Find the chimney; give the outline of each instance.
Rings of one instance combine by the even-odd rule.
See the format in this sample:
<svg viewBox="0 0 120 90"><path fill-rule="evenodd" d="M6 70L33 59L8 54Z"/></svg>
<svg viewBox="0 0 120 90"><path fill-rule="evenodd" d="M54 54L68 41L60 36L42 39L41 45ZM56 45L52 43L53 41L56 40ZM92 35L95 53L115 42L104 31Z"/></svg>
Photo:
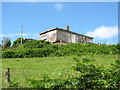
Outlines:
<svg viewBox="0 0 120 90"><path fill-rule="evenodd" d="M69 31L69 26L66 26L66 30Z"/></svg>

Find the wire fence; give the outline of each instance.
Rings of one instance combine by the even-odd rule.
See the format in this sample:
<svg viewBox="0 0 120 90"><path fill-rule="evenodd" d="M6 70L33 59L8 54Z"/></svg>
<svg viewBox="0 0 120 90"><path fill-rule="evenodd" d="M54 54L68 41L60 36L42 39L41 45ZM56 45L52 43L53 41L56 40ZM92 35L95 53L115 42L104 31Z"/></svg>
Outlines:
<svg viewBox="0 0 120 90"><path fill-rule="evenodd" d="M63 74L60 70L59 72L60 73L51 73L53 72L49 73L50 72L46 73L44 72L46 71L40 71L39 68L35 68L38 70L35 71L31 69L30 71L30 69L16 68L5 68L1 71L3 72L2 80L4 88L5 87L9 87L10 84L14 82L18 82L21 83L22 82L23 83L24 82L25 84L26 80L35 79L33 80L38 79L43 80L44 78L44 76L48 76L48 78L54 78L52 79L58 78L62 76L63 79L63 77L68 78L65 76L68 75L69 71L66 71L66 75L65 72L63 71L64 72ZM73 75L75 76L79 75L77 73L73 72ZM72 75L71 71L70 74ZM65 70L63 69L62 69L61 70Z"/></svg>
<svg viewBox="0 0 120 90"><path fill-rule="evenodd" d="M31 70L21 70L23 69L19 70L17 67L17 69L5 68L7 69L3 69L2 73L3 72L2 78L2 82L4 87L9 87L11 82L13 82L17 80L18 81L20 81L20 79L24 79L25 80L29 78L42 78L44 74L42 74L39 72L31 72Z"/></svg>

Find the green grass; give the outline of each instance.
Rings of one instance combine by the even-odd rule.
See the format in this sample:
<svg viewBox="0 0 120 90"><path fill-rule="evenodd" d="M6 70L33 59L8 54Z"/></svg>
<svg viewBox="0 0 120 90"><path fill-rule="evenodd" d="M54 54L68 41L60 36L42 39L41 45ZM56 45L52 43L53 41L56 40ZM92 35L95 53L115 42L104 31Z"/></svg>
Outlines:
<svg viewBox="0 0 120 90"><path fill-rule="evenodd" d="M15 82L19 82L21 85L26 86L27 83L25 83L27 78L31 78L38 79L36 78L42 79L43 76L47 74L48 75L50 76L48 77L54 78L58 77L61 73L68 72L74 72L73 68L71 67L76 65L75 59L74 61L74 57L75 57L77 56L68 56L66 57L52 57L36 58L18 58L6 59L2 59L2 79L3 87L6 87L5 81L5 77L4 72L5 74L5 69L9 67L11 70L11 81ZM115 60L119 58L118 57L117 55L87 55L85 56L76 57L79 58L79 60L83 60L81 59L84 58L95 59L97 61L91 62L94 64L98 66L103 66L109 68L110 64L114 63Z"/></svg>

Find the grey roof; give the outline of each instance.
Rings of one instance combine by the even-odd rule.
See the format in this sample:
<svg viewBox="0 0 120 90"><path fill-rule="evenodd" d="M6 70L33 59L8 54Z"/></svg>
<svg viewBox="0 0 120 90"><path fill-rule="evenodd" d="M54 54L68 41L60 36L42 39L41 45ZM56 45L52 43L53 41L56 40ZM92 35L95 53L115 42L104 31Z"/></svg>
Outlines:
<svg viewBox="0 0 120 90"><path fill-rule="evenodd" d="M90 38L93 39L93 37L91 37L84 35L73 32L72 31L59 28L52 28L54 29L50 29L40 33L40 35L44 34L51 31L58 30L70 33L82 36L85 36Z"/></svg>

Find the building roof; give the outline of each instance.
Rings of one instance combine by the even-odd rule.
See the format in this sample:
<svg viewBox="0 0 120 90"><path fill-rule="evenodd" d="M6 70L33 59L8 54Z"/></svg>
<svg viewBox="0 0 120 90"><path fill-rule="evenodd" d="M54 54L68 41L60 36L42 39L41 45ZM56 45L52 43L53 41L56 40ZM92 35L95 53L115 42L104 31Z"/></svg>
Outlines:
<svg viewBox="0 0 120 90"><path fill-rule="evenodd" d="M24 38L26 39L24 40L36 40L34 39Z"/></svg>
<svg viewBox="0 0 120 90"><path fill-rule="evenodd" d="M73 34L74 34L82 36L88 37L92 39L94 38L92 37L91 37L84 35L80 34L67 30L59 28L52 28L54 29L50 29L40 33L40 35L44 34L51 31L58 30L66 32Z"/></svg>

